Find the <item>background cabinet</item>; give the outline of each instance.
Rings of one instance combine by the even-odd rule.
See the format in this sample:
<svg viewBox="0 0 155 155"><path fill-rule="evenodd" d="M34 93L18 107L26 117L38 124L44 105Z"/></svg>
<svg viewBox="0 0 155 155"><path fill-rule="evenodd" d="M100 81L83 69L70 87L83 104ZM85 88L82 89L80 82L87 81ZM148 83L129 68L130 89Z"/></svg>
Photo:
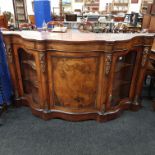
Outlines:
<svg viewBox="0 0 155 155"><path fill-rule="evenodd" d="M27 12L26 7L26 1L24 0L13 0L13 4L14 8L15 20L18 27L19 23L23 23L28 22Z"/></svg>

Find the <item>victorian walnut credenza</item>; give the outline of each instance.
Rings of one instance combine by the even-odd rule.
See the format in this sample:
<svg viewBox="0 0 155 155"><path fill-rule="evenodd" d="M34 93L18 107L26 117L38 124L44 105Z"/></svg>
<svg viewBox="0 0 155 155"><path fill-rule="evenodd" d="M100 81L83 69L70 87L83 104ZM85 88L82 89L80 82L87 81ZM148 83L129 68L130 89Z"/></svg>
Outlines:
<svg viewBox="0 0 155 155"><path fill-rule="evenodd" d="M7 31L3 33L4 42L6 46L6 50L10 72L14 89L15 96L14 101L21 105L28 105L31 109L33 114L47 120L51 118L60 118L73 121L78 121L92 119L99 121L105 121L118 117L123 110L138 110L140 107L142 87L149 55L153 40L153 34L106 34L84 33L72 31L68 31L67 33L55 33L31 31L11 32Z"/></svg>

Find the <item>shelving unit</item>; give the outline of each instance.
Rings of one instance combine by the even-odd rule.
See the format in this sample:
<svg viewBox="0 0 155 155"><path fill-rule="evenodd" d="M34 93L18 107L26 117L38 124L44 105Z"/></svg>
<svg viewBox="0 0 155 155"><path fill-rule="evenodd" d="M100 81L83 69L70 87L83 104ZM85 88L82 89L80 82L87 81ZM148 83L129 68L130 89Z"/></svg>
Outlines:
<svg viewBox="0 0 155 155"><path fill-rule="evenodd" d="M18 27L19 25L19 23L23 23L28 22L27 10L26 9L26 1L24 0L13 0L13 4L14 8L15 20Z"/></svg>
<svg viewBox="0 0 155 155"><path fill-rule="evenodd" d="M72 9L72 1L71 0L61 0L59 1L59 5L61 9L60 10L60 16L64 15L65 12L71 12ZM62 2L61 2L62 1ZM62 8L61 7L62 7Z"/></svg>
<svg viewBox="0 0 155 155"><path fill-rule="evenodd" d="M128 12L128 8L129 0L113 0L112 5L112 11L110 11L114 14L121 13L127 13Z"/></svg>
<svg viewBox="0 0 155 155"><path fill-rule="evenodd" d="M85 7L90 11L99 11L99 0L86 0L84 4Z"/></svg>

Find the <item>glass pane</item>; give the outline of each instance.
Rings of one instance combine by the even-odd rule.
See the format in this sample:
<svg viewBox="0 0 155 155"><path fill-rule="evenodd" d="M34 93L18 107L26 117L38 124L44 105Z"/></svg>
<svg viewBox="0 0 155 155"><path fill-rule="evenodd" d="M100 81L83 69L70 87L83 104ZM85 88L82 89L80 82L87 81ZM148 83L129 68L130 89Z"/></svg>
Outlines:
<svg viewBox="0 0 155 155"><path fill-rule="evenodd" d="M137 53L133 51L132 51L127 54L123 56L119 56L117 59L116 65L115 67L113 83L112 98L112 106L114 106L118 105L121 100L129 97L131 81L132 81L132 76L134 68L135 62L136 57Z"/></svg>
<svg viewBox="0 0 155 155"><path fill-rule="evenodd" d="M19 59L21 71L22 80L24 95L28 95L31 96L32 99L35 104L38 104L39 102L39 92L38 88L39 83L37 77L36 67L35 58L33 55L28 53L22 49L19 49L18 51L19 55Z"/></svg>

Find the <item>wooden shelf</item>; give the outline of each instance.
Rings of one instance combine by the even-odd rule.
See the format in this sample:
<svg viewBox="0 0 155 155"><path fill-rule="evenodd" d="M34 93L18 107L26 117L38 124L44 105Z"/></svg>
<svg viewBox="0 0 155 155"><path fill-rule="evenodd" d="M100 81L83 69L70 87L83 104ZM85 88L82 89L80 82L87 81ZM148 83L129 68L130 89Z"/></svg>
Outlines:
<svg viewBox="0 0 155 155"><path fill-rule="evenodd" d="M115 6L128 6L128 3L114 3Z"/></svg>
<svg viewBox="0 0 155 155"><path fill-rule="evenodd" d="M23 79L23 83L24 82L28 84L30 84L34 87L38 89L39 87L39 82L37 81L33 81L29 79Z"/></svg>
<svg viewBox="0 0 155 155"><path fill-rule="evenodd" d="M128 85L132 82L131 81L117 80L118 81L114 84L113 91L118 90L118 87L120 87L120 89L122 85Z"/></svg>
<svg viewBox="0 0 155 155"><path fill-rule="evenodd" d="M91 1L90 0L86 0L84 4L86 6L84 7L89 7L89 11L91 11L95 9L96 11L99 10L99 0L93 0L95 1L91 3Z"/></svg>
<svg viewBox="0 0 155 155"><path fill-rule="evenodd" d="M119 67L117 69L116 67L115 73L119 72L123 69L127 67L132 67L133 65L134 64L125 63L121 63L118 65L120 65L120 69Z"/></svg>
<svg viewBox="0 0 155 155"><path fill-rule="evenodd" d="M26 60L22 61L22 64L26 64L30 66L33 70L36 70L36 65L34 61L30 60Z"/></svg>
<svg viewBox="0 0 155 155"><path fill-rule="evenodd" d="M115 0L113 0L112 5L112 7L111 12L115 14L123 12L121 13L127 13L128 12L128 8L129 0L123 2L119 2Z"/></svg>

